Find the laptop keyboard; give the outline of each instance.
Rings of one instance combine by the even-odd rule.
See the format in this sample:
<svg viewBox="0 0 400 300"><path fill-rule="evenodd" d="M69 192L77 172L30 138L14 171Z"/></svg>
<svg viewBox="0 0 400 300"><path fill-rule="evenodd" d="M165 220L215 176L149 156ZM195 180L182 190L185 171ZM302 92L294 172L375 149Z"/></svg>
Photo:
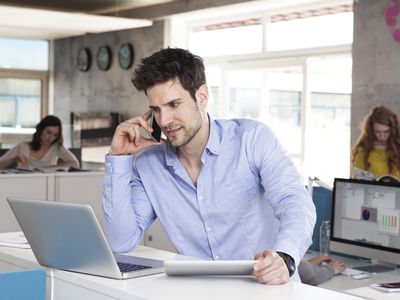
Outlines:
<svg viewBox="0 0 400 300"><path fill-rule="evenodd" d="M147 266L135 264L131 264L127 263L117 262L117 264L121 272L124 273L140 270L145 269L152 268L149 266Z"/></svg>

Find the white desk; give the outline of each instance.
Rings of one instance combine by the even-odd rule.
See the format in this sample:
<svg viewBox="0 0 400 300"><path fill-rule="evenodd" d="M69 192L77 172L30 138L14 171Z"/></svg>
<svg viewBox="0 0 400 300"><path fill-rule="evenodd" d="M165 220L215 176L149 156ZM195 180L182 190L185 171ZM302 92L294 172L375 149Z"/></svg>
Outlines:
<svg viewBox="0 0 400 300"><path fill-rule="evenodd" d="M239 300L248 299L256 300L275 299L284 300L288 299L331 300L355 300L360 298L330 290L310 286L295 282L291 282L285 285L271 286L258 283L251 277L169 277L164 274L160 274L125 280L117 280L45 268L47 275L47 300L93 299L100 300L118 299L141 300L147 299L152 300L158 299L169 300L203 300L220 299ZM9 248L0 246L0 270L12 270L24 268L31 268L37 266L37 262L30 250ZM162 259L174 259L178 255L171 253L142 246L138 246L132 253L139 256Z"/></svg>
<svg viewBox="0 0 400 300"><path fill-rule="evenodd" d="M400 299L400 293L388 293L376 290L369 287L372 283L379 283L400 281L400 268L392 271L379 273L370 274L370 278L357 280L341 275L336 275L331 279L319 285L319 287L339 291L353 295L360 296L367 299L385 300L386 299ZM341 260L347 264L345 265L351 268L368 265L366 263L352 258L332 255L333 258ZM306 254L306 258L308 258L317 255L317 253Z"/></svg>

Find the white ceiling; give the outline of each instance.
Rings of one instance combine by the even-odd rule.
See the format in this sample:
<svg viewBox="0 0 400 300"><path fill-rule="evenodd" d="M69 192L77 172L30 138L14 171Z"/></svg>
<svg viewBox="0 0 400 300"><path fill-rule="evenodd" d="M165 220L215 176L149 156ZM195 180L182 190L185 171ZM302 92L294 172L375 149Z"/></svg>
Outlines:
<svg viewBox="0 0 400 300"><path fill-rule="evenodd" d="M152 26L152 21L148 20L116 17L108 16L93 15L84 13L55 11L40 9L24 8L0 5L0 37L7 37L50 40L67 37L83 35L87 33L95 33L136 28L148 26Z"/></svg>

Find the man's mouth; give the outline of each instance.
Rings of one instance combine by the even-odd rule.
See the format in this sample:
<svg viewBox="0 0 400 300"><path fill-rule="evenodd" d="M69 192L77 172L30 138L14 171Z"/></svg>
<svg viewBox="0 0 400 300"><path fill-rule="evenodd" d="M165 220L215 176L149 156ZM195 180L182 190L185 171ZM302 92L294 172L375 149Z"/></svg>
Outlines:
<svg viewBox="0 0 400 300"><path fill-rule="evenodd" d="M170 137L172 137L176 136L181 129L183 127L179 126L181 127L167 128L163 130L166 135Z"/></svg>

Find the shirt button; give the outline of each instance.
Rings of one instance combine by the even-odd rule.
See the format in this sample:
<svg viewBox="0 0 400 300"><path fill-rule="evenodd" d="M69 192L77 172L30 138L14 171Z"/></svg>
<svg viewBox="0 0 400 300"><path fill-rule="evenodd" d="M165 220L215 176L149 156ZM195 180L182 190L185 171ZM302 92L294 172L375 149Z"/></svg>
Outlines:
<svg viewBox="0 0 400 300"><path fill-rule="evenodd" d="M206 230L208 232L212 231L211 230L211 227L207 227Z"/></svg>
<svg viewBox="0 0 400 300"><path fill-rule="evenodd" d="M202 196L198 196L198 200L202 200L204 198Z"/></svg>
<svg viewBox="0 0 400 300"><path fill-rule="evenodd" d="M219 260L220 257L217 255L213 258L215 258L215 260Z"/></svg>
<svg viewBox="0 0 400 300"><path fill-rule="evenodd" d="M106 187L106 191L109 192L111 192L111 187Z"/></svg>
<svg viewBox="0 0 400 300"><path fill-rule="evenodd" d="M111 167L112 164L109 162L105 165L107 165L107 167Z"/></svg>

